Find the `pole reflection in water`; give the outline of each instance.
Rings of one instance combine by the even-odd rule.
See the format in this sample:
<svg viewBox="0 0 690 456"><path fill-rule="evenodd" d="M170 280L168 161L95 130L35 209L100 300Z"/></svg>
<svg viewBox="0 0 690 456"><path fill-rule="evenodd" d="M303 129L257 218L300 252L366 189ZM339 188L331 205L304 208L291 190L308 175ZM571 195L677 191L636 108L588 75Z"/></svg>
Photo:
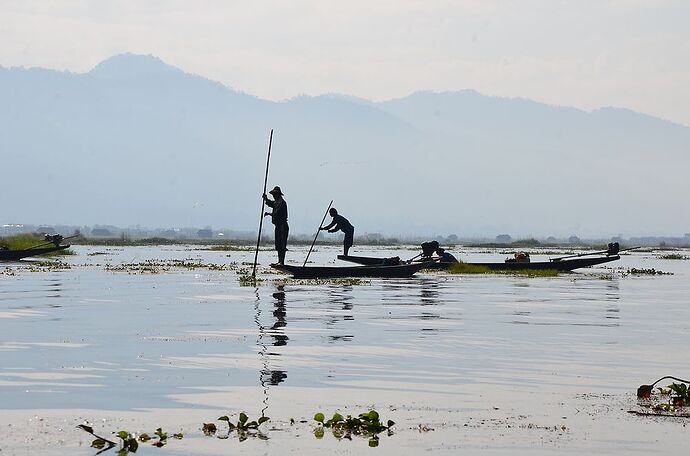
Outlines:
<svg viewBox="0 0 690 456"><path fill-rule="evenodd" d="M287 325L286 318L287 313L286 311L284 285L277 285L277 291L271 295L275 299L273 315L276 320L271 326L264 326L261 322L261 301L258 287L256 291L255 314L255 322L259 330L257 344L262 364L262 368L260 371L259 380L262 387L264 396L263 403L262 416L264 416L269 406L269 392L270 386L276 386L287 379L287 370L271 369L270 362L271 358L280 356L280 353L269 351L267 340L268 337L273 338L271 346L286 346L289 339L284 333L283 328Z"/></svg>

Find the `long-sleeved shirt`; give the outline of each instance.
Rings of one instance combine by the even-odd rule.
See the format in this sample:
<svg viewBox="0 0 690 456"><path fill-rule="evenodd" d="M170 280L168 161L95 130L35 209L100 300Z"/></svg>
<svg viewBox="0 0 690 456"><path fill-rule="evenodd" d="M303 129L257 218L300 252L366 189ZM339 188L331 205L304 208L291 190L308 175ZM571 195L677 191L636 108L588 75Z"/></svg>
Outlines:
<svg viewBox="0 0 690 456"><path fill-rule="evenodd" d="M328 230L334 227L334 232L339 230L345 232L343 233L353 232L354 228L352 224L344 217L338 214L333 217L332 222L323 229Z"/></svg>
<svg viewBox="0 0 690 456"><path fill-rule="evenodd" d="M272 200L266 199L266 204L273 209L271 216L273 225L277 225L287 223L288 217L288 211L287 204L285 200L281 198L280 200Z"/></svg>

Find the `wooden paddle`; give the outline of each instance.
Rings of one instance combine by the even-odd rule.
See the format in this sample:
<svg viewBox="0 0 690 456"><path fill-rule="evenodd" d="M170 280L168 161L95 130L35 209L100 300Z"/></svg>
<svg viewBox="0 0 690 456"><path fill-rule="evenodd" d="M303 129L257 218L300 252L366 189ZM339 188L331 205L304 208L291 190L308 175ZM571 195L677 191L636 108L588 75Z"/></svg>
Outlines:
<svg viewBox="0 0 690 456"><path fill-rule="evenodd" d="M331 200L319 226L315 235L315 236L308 253L304 261L303 266L303 267L307 265L306 264L314 246L322 227L326 217L328 214L333 202L333 200Z"/></svg>
<svg viewBox="0 0 690 456"><path fill-rule="evenodd" d="M270 133L267 159L265 173L265 177L262 196L262 201L259 227L256 246L255 255L253 266L252 274L252 278L256 279L256 270L258 258L258 255L261 237L265 206L265 201L263 195L266 195L267 181L268 177L270 160L272 143L273 129L271 129Z"/></svg>

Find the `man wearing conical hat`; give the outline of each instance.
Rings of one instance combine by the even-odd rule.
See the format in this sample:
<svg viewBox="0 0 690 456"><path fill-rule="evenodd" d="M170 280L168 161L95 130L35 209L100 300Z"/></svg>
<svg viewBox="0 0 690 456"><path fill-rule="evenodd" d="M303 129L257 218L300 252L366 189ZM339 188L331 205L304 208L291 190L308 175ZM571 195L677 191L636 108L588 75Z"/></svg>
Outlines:
<svg viewBox="0 0 690 456"><path fill-rule="evenodd" d="M268 192L273 196L274 200L270 200L265 193L263 197L267 205L273 209L271 213L267 212L263 216L271 216L275 229L275 247L278 254L278 264L284 265L285 255L287 248L287 242L289 230L288 221L288 213L287 204L283 197L283 193L278 185Z"/></svg>

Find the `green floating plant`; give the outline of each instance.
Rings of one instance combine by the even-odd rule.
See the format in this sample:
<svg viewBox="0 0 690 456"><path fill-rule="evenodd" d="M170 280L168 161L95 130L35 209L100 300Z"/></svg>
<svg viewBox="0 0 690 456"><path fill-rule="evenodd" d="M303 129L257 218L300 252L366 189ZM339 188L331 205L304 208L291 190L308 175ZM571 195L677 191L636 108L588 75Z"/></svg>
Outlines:
<svg viewBox="0 0 690 456"><path fill-rule="evenodd" d="M344 438L349 439L354 435L369 437L369 446L374 447L378 446L379 442L378 434L386 430L391 434L391 427L395 424L393 420L388 420L385 425L380 419L379 413L375 410L362 413L357 416L348 415L344 418L342 414L335 412L331 418L327 420L322 412L319 412L314 415L314 420L321 424L315 429L314 434L316 438L323 438L325 433L324 429L327 427L338 440Z"/></svg>
<svg viewBox="0 0 690 456"><path fill-rule="evenodd" d="M132 453L136 453L139 447L139 442L145 443L154 440L148 433L142 433L137 435L125 430L114 433L120 440L120 448L117 454L123 456ZM91 447L101 450L99 453L106 451L118 444L94 433L92 427L84 424L76 426L97 438L91 442ZM154 434L158 438L152 442L152 446L161 447L167 444L168 434L158 427ZM179 439L183 439L183 433L175 433L172 438Z"/></svg>
<svg viewBox="0 0 690 456"><path fill-rule="evenodd" d="M136 436L124 430L114 433L121 441L120 443L121 447L119 451L118 450L118 455L125 455L129 453L136 453L139 445Z"/></svg>
<svg viewBox="0 0 690 456"><path fill-rule="evenodd" d="M238 277L238 279L241 287L242 286L255 286L259 283L263 281L264 279L249 275L242 275Z"/></svg>
<svg viewBox="0 0 690 456"><path fill-rule="evenodd" d="M236 423L232 423L229 417L225 415L218 418L219 421L225 421L228 426L228 433L224 436L218 436L218 438L228 438L231 432L235 431L240 441L244 441L249 437L254 437L265 440L267 436L258 430L260 425L270 420L270 417L263 416L255 420L250 420L248 416L245 412L240 412L239 419ZM206 435L211 435L215 432L210 432L212 423L205 423L203 428ZM210 431L207 434L206 430Z"/></svg>
<svg viewBox="0 0 690 456"><path fill-rule="evenodd" d="M671 403L675 406L686 406L690 405L690 389L687 384L681 383L673 383L667 386L671 393Z"/></svg>

